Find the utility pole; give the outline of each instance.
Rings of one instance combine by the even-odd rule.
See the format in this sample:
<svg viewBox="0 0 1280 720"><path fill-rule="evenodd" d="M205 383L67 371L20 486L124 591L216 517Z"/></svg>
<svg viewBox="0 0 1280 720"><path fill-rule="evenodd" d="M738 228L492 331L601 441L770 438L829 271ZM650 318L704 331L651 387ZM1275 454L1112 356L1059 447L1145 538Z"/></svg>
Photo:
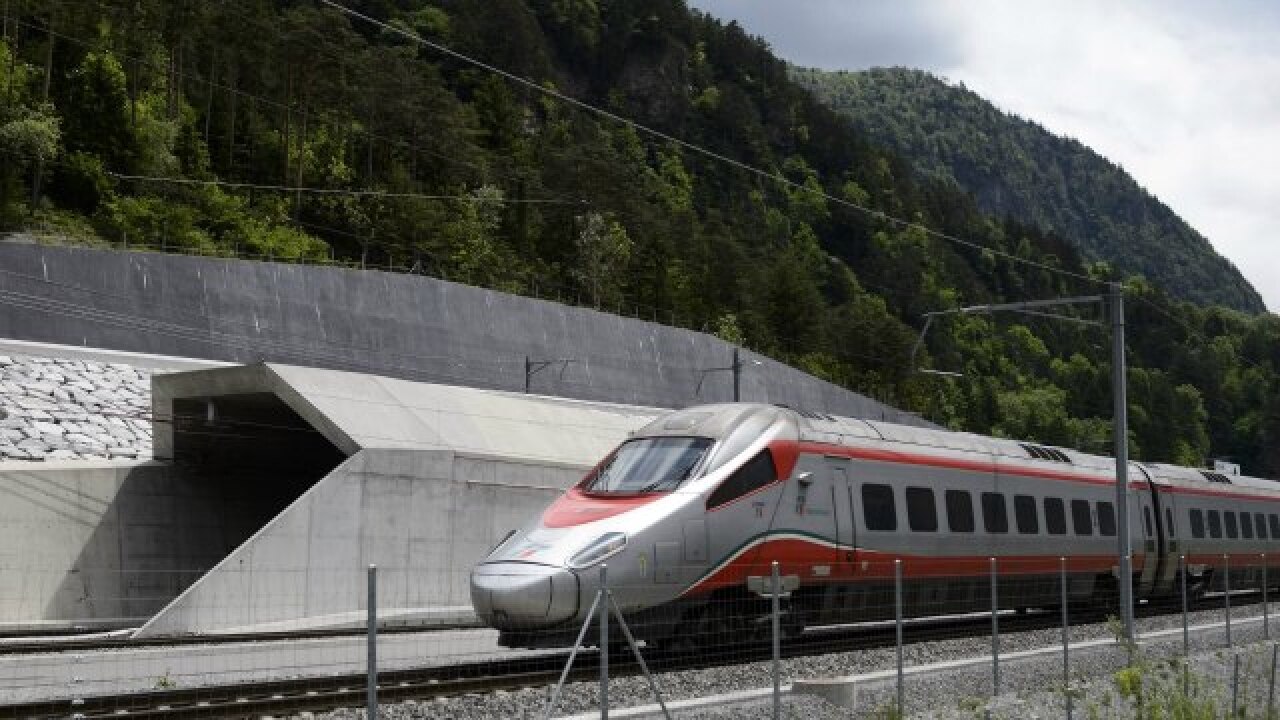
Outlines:
<svg viewBox="0 0 1280 720"><path fill-rule="evenodd" d="M1107 295L1087 296L990 305L983 305L926 313L924 326L911 352L911 370L916 371L916 357L935 318L948 315L972 315L1008 311L1102 327L1102 323L1074 317L1044 312L1043 308L1088 304L1105 305L1109 308L1112 346L1113 432L1115 466L1115 505L1117 516L1117 581L1124 637L1128 640L1134 639L1133 587L1128 486L1128 453L1127 382L1123 285L1113 282ZM946 371L918 371L949 376L960 376Z"/></svg>
<svg viewBox="0 0 1280 720"><path fill-rule="evenodd" d="M577 362L576 358L540 359L534 359L526 355L524 361L524 393L528 394L530 391L532 377L546 368L557 364L561 365L561 378L570 363Z"/></svg>
<svg viewBox="0 0 1280 720"><path fill-rule="evenodd" d="M741 377L744 364L741 359L739 346L734 346L732 350L732 360L729 366L721 367L703 368L698 370L699 378L695 390L695 395L699 395L707 374L714 372L732 372L733 384L733 402L741 402ZM751 361L758 366L760 361Z"/></svg>
<svg viewBox="0 0 1280 720"><path fill-rule="evenodd" d="M733 377L733 402L740 402L740 387L742 364L740 358L740 348L734 345L732 356L732 364L731 368Z"/></svg>
<svg viewBox="0 0 1280 720"><path fill-rule="evenodd" d="M1128 460L1127 377L1125 343L1125 322L1122 285L1113 282L1109 297L1112 337L1113 434L1116 475L1116 506L1119 520L1117 553L1119 557L1118 580L1122 622L1126 639L1134 639L1133 593L1131 563L1131 541L1129 529L1128 492Z"/></svg>

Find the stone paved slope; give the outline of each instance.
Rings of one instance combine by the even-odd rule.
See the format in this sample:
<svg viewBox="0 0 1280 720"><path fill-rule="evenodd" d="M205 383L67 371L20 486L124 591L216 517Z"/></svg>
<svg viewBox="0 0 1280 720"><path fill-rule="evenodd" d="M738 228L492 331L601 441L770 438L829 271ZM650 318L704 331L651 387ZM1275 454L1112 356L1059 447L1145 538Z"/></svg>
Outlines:
<svg viewBox="0 0 1280 720"><path fill-rule="evenodd" d="M150 371L124 364L0 354L0 458L7 460L40 460L150 457L151 452L150 389Z"/></svg>

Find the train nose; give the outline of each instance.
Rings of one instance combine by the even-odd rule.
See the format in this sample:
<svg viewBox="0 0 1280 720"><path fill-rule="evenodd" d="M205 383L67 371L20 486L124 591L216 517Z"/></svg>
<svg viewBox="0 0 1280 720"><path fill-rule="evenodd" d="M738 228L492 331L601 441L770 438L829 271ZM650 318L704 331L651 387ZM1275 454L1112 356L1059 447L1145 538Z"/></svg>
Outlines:
<svg viewBox="0 0 1280 720"><path fill-rule="evenodd" d="M478 565L473 569L471 577L471 593L473 606L477 614L487 625L503 631L547 629L572 618L578 612L578 578L565 568L533 563L497 562Z"/></svg>

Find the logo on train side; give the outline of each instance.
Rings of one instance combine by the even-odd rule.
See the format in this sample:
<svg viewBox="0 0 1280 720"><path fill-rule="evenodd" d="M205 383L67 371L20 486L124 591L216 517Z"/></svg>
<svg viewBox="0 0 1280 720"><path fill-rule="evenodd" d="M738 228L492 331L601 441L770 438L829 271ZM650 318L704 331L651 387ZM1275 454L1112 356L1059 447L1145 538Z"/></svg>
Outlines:
<svg viewBox="0 0 1280 720"><path fill-rule="evenodd" d="M765 502L757 501L752 504L757 518L762 518L764 512L765 506Z"/></svg>

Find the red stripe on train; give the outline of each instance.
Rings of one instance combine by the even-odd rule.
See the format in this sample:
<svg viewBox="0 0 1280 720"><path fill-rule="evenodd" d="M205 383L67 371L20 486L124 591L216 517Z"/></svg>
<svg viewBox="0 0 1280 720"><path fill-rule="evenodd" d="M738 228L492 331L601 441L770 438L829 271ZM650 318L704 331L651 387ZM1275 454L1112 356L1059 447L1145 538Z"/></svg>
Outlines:
<svg viewBox="0 0 1280 720"><path fill-rule="evenodd" d="M685 595L699 595L722 588L743 585L749 576L769 576L773 560L779 562L781 575L798 575L805 584L839 583L892 579L895 573L894 560L901 560L904 578L935 578L988 577L992 559L988 556L925 556L861 549L837 549L821 543L796 537L783 537L762 542L688 589ZM1062 568L1061 557L1046 555L997 556L996 563L998 573L1004 576L1057 574ZM1109 573L1116 565L1116 555L1104 554L1066 557L1066 570L1072 573ZM1135 572L1141 572L1145 564L1145 555L1135 554L1132 561ZM814 572L825 567L824 575Z"/></svg>

